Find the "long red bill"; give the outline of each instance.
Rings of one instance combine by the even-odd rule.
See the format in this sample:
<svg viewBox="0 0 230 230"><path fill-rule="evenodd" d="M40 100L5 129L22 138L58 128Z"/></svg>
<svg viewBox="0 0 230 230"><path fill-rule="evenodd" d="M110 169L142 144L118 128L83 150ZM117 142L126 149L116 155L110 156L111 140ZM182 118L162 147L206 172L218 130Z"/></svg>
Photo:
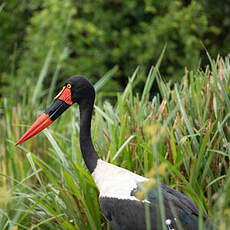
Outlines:
<svg viewBox="0 0 230 230"><path fill-rule="evenodd" d="M16 144L17 145L18 145L29 139L40 132L47 127L55 120L67 109L72 105L71 92L71 86L72 85L68 84L67 87L63 87L63 88L59 94L55 97L51 105L46 110L33 124L29 129Z"/></svg>
<svg viewBox="0 0 230 230"><path fill-rule="evenodd" d="M25 141L32 137L43 130L44 129L50 125L53 122L50 118L49 120L49 115L45 113L44 113L39 117L38 118L29 129L16 144L16 145L20 144Z"/></svg>

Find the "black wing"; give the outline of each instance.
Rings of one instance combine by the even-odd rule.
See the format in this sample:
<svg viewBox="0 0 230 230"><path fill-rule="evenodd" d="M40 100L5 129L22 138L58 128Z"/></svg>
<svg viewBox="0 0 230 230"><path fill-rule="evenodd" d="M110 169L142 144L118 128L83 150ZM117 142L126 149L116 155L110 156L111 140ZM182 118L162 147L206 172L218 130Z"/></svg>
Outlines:
<svg viewBox="0 0 230 230"><path fill-rule="evenodd" d="M105 197L100 197L99 200L100 206L103 213L109 222L111 226L114 230L146 230L145 211L145 207L144 203L136 200L124 199L113 198ZM156 218L156 208L152 208L155 205L151 205L151 218L151 230L160 230L163 228L158 228L158 226Z"/></svg>
<svg viewBox="0 0 230 230"><path fill-rule="evenodd" d="M181 225L182 229L198 229L198 222L199 210L196 204L190 199L186 196L180 192L162 183L161 188L166 219L170 219L172 223L173 226ZM150 202L150 206L153 206L159 209L158 205L159 207L158 195L156 187L154 187L148 192L146 200ZM204 229L213 229L213 225L207 220L207 216L203 214L203 219L206 223L206 228ZM142 183L138 183L138 187L136 189L134 196L136 196L136 192L141 190L143 187Z"/></svg>
<svg viewBox="0 0 230 230"><path fill-rule="evenodd" d="M162 190L162 194L164 202L164 204L166 207L172 205L170 206L174 206L171 208L175 208L175 211L180 210L180 211L188 214L192 214L198 216L199 214L199 210L195 203L190 199L186 196L180 192L164 184L161 185ZM157 193L156 188L153 188L148 194L148 199L151 203L157 201Z"/></svg>
<svg viewBox="0 0 230 230"><path fill-rule="evenodd" d="M146 230L146 205L149 207L150 217L151 230L160 230L162 229L158 203L157 196L157 192L155 187L148 194L147 201L141 201L129 199L122 199L106 197L100 197L99 200L100 206L103 213L110 223L114 230ZM171 188L166 185L162 185L162 192L164 204L166 218L164 223L167 229L198 230L198 214L199 210L195 203L186 196L179 192ZM140 190L141 185L135 190L131 191L130 195L135 197L138 190ZM213 226L208 224L205 229L214 229ZM171 224L166 225L166 220L170 220ZM204 221L206 218L204 215Z"/></svg>

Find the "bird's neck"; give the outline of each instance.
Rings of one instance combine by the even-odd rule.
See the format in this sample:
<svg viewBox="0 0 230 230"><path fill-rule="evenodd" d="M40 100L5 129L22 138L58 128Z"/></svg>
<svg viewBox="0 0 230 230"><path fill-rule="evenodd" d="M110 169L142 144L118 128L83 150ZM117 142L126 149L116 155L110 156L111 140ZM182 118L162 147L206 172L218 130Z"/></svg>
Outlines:
<svg viewBox="0 0 230 230"><path fill-rule="evenodd" d="M84 105L80 105L80 145L82 154L86 165L90 172L91 173L93 172L96 167L97 163L97 161L99 158L96 152L92 143L91 134L91 124L92 114L93 104L91 105L87 104L87 105L82 104Z"/></svg>

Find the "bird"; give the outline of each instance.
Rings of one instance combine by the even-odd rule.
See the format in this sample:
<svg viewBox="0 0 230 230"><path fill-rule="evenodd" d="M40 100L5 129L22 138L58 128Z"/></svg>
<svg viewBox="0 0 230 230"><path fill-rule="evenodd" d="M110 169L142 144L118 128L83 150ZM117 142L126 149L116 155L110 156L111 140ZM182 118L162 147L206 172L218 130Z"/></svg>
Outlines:
<svg viewBox="0 0 230 230"><path fill-rule="evenodd" d="M162 195L165 214L163 222L160 218L159 209L159 197L156 187L151 188L143 199L138 198L138 192L143 191L143 184L149 181L149 179L134 173L130 171L107 162L101 159L98 155L94 147L91 136L91 126L92 114L94 106L95 96L95 91L94 87L86 77L82 76L73 76L66 81L62 89L42 115L38 118L23 136L17 141L16 146L31 138L35 135L39 133L51 124L66 110L75 103L79 104L80 116L80 148L85 163L94 180L99 192L99 204L102 212L109 223L114 230L145 230L149 223L151 230L159 230L163 229L172 230L180 229L185 230L198 230L199 220L199 210L196 204L189 198L182 193L164 184L160 184L160 190ZM146 219L146 207L148 207L150 217L148 224ZM204 223L208 222L207 216L203 214ZM211 229L210 224L207 224L208 227L203 229Z"/></svg>

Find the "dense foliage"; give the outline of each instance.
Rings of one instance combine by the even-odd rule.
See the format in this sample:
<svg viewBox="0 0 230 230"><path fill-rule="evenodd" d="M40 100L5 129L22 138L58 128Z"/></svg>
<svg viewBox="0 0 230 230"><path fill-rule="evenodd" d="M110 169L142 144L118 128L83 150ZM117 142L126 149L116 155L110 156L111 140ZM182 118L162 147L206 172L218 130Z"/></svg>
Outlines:
<svg viewBox="0 0 230 230"><path fill-rule="evenodd" d="M157 1L151 0L121 1L117 0L101 1L88 0L82 1L66 0L62 1L56 0L5 0L0 6L0 47L1 51L0 60L0 84L13 84L15 88L22 87L27 87L37 79L47 56L49 59L45 74L51 77L55 73L60 79L64 79L68 76L76 74L84 74L95 80L98 79L114 66L118 65L119 69L116 73L116 80L107 88L118 89L126 84L126 77L132 73L138 64L147 70L157 59L165 44L167 44L165 59L162 65L162 74L170 78L181 78L183 74L185 65L188 69L196 69L202 59L202 66L207 63L207 59L202 42L214 57L218 54L225 55L230 52L230 36L228 32L230 24L230 7L229 0L224 1L204 0L193 0L173 1L167 0ZM50 84L49 78L47 78L46 87Z"/></svg>
<svg viewBox="0 0 230 230"><path fill-rule="evenodd" d="M204 51L205 46L213 58L219 53L226 56L230 51L230 7L229 0L222 1L208 0L160 0L129 1L113 0L104 1L84 0L2 0L0 4L0 229L61 229L65 230L80 229L110 229L99 209L97 197L98 191L82 159L79 146L79 114L75 105L48 129L38 136L19 147L15 147L15 142L50 102L55 94L55 88L60 89L61 83L71 75L78 74L87 75L95 84L97 95L92 134L96 148L102 158L112 163L152 178L166 165L167 171L161 174L161 181L182 191L196 202L202 213L206 213L223 230L228 229L230 217L230 171L229 164L230 148L229 141L230 121L230 61L228 57L214 61ZM161 79L181 79L172 87L171 83ZM113 100L105 101L104 95L111 95ZM159 94L153 91L154 83L159 88ZM159 56L164 49L164 57ZM133 72L139 64L140 68ZM145 71L150 69L149 74Z"/></svg>
<svg viewBox="0 0 230 230"><path fill-rule="evenodd" d="M230 61L228 57L224 60L219 59L217 63L210 59L210 65L205 71L187 72L180 82L172 90L170 84L166 84L162 81L158 70L160 61L149 73L143 92L139 94L134 94L135 82L138 78L142 77L138 70L132 75L123 93L118 94L115 106L103 100L100 93L104 84L110 78L106 77L95 85L97 92L96 104L92 124L92 137L100 157L109 162L154 179L158 172L161 176L162 182L182 191L192 199L200 207L201 213L207 213L210 219L218 225L220 230L228 230L230 225L230 170L229 165L230 147L229 143L230 119ZM37 97L33 100L35 92L39 95L44 95L43 89L33 86L22 92L23 97L21 101L11 102L5 98L1 104L3 115L0 121L1 126L0 145L0 230L13 229L80 230L84 229L101 230L111 229L99 210L97 189L82 159L79 143L79 112L76 105L63 114L52 126L36 137L17 147L14 144L47 106L45 101L41 104ZM160 88L160 95L150 98L149 93L155 80ZM203 230L201 222L199 230Z"/></svg>

